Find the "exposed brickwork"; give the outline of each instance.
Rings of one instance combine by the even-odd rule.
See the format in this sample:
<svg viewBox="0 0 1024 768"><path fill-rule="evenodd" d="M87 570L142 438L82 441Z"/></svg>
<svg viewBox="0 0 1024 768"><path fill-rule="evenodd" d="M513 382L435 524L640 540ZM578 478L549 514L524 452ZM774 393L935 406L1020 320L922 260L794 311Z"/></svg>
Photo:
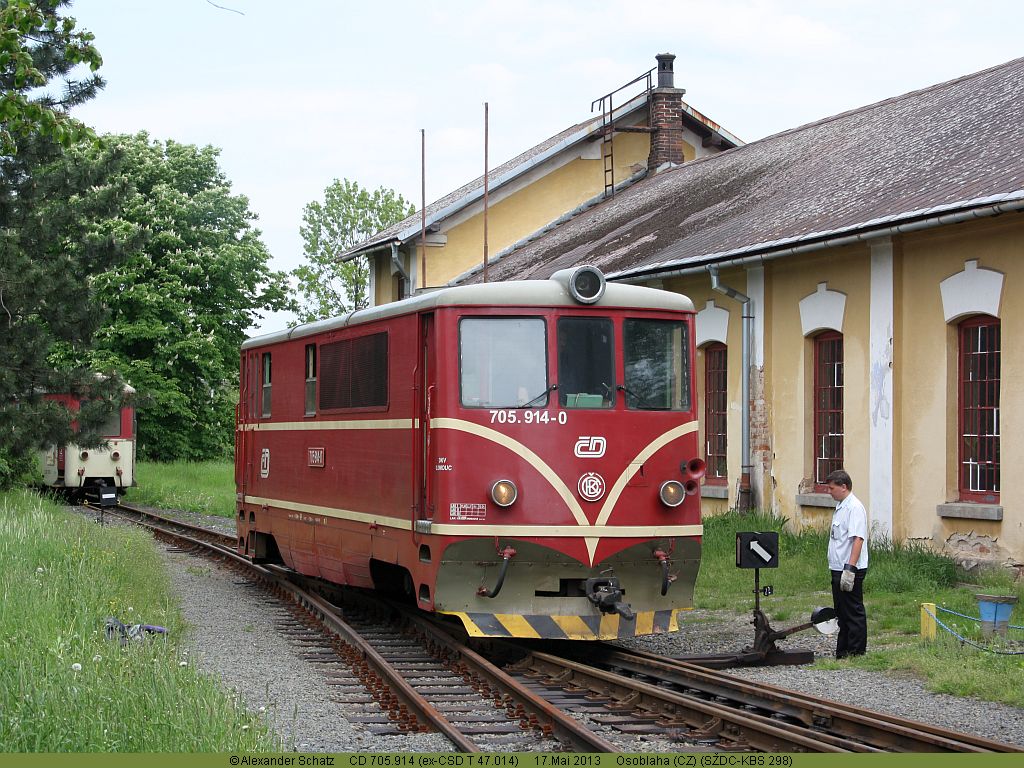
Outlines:
<svg viewBox="0 0 1024 768"><path fill-rule="evenodd" d="M755 502L758 507L766 510L772 508L771 470L772 466L771 433L768 423L768 402L765 398L765 371L763 367L751 366L751 465L751 480L760 493L756 494Z"/></svg>
<svg viewBox="0 0 1024 768"><path fill-rule="evenodd" d="M669 88L656 88L651 93L651 127L655 129L651 136L650 152L648 162L649 169L653 169L667 162L679 164L684 163L683 144L682 101L683 89Z"/></svg>

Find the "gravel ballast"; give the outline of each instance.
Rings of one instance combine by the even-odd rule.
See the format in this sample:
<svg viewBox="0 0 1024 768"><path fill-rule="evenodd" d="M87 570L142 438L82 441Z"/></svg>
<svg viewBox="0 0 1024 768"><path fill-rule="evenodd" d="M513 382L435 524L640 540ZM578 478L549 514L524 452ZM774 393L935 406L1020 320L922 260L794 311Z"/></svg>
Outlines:
<svg viewBox="0 0 1024 768"><path fill-rule="evenodd" d="M353 714L352 706L335 703L321 665L302 659L301 650L290 642L276 625L288 611L237 574L203 559L161 548L184 615L193 628L187 643L191 659L199 668L221 679L226 688L236 690L249 708L263 712L267 723L280 734L287 748L303 752L377 751L430 752L451 750L447 740L437 734L386 736L373 734L366 725L346 720L346 713ZM917 679L844 667L832 670L787 666L730 670L733 674L896 715L1015 744L1024 747L1024 709L930 692ZM682 632L633 640L626 644L669 655L731 653L751 643L753 632L749 617L697 611L683 615ZM818 658L832 655L835 639L812 631L801 633L779 643L783 649L811 649ZM234 531L232 521L219 518L220 528Z"/></svg>

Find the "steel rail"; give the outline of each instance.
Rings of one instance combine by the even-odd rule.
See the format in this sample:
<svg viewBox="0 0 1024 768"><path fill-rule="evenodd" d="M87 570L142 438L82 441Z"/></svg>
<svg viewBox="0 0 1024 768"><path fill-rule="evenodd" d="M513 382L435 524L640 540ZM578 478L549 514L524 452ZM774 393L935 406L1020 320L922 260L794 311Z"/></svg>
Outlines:
<svg viewBox="0 0 1024 768"><path fill-rule="evenodd" d="M755 683L689 662L675 660L638 650L626 650L605 644L601 648L600 663L642 674L653 675L659 679L717 696L727 697L745 705L771 709L803 722L808 727L826 728L832 733L905 752L985 752L1008 753L1024 751L1017 746L970 734L952 731L929 724L821 698L790 689L763 683ZM596 663L592 656L589 663Z"/></svg>
<svg viewBox="0 0 1024 768"><path fill-rule="evenodd" d="M551 732L560 742L570 745L577 751L608 753L621 752L619 748L566 713L530 691L512 676L459 641L436 625L402 606L395 606L409 623L441 645L470 673L486 680L489 686L503 693L506 699L517 705L546 733Z"/></svg>
<svg viewBox="0 0 1024 768"><path fill-rule="evenodd" d="M402 674L389 662L363 637L337 614L337 607L293 583L282 569L265 569L261 566L250 563L245 557L235 554L238 560L254 568L263 569L275 575L283 588L297 596L304 608L325 624L358 652L362 658L396 695L404 707L421 721L430 725L451 741L458 751L468 753L480 752L480 748L410 685Z"/></svg>
<svg viewBox="0 0 1024 768"><path fill-rule="evenodd" d="M826 734L811 733L799 726L774 720L762 715L698 699L651 684L546 653L534 651L525 659L512 665L513 670L524 673L532 671L550 679L559 685L627 701L633 708L663 715L670 719L680 719L693 731L712 730L722 739L735 742L738 747L750 747L767 752L878 752L873 747Z"/></svg>
<svg viewBox="0 0 1024 768"><path fill-rule="evenodd" d="M191 532L196 537L204 537L208 540L216 540L222 548L232 548L235 544L235 537L212 529L199 526L127 505L119 502L110 508L101 507L89 502L84 502L81 506L97 511L101 514L108 513L115 514L125 519L132 519L130 516L136 516L141 519L131 521L146 525L141 520L151 520L164 525L171 525ZM154 528L154 524L146 527ZM129 517L125 515L125 512L129 513Z"/></svg>
<svg viewBox="0 0 1024 768"><path fill-rule="evenodd" d="M160 534L214 552L256 575L275 588L288 594L301 606L353 648L356 652L397 697L400 703L399 710L403 710L421 722L428 724L444 735L460 752L480 752L479 748L442 714L421 696L388 661L338 615L333 605L293 583L285 570L253 563L230 547L168 529L164 525L188 527L203 535L212 533L208 530L150 513L142 513L145 519L136 522Z"/></svg>
<svg viewBox="0 0 1024 768"><path fill-rule="evenodd" d="M449 739L458 751L469 753L481 751L479 747L411 686L400 671L396 669L356 630L340 617L335 605L295 583L294 573L284 568L254 564L234 549L234 538L209 529L122 505L116 505L138 517L136 522L160 534L214 552L256 575L277 590L288 593L293 600L347 644L388 687L399 700L400 723L409 713L413 719L429 725ZM436 627L401 606L392 606L412 625L445 649L450 658L455 657L464 669L484 680L493 688L502 692L532 724L578 750L593 752L618 752L617 747L526 689L516 680L499 668Z"/></svg>

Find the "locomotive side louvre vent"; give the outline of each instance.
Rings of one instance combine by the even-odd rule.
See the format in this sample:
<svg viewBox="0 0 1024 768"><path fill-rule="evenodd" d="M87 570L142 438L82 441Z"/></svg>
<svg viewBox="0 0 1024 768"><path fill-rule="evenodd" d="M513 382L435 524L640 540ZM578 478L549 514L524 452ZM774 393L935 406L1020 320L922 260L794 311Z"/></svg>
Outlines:
<svg viewBox="0 0 1024 768"><path fill-rule="evenodd" d="M320 410L353 408L386 407L388 403L388 333L377 333L371 335L325 344L320 349L320 400Z"/></svg>

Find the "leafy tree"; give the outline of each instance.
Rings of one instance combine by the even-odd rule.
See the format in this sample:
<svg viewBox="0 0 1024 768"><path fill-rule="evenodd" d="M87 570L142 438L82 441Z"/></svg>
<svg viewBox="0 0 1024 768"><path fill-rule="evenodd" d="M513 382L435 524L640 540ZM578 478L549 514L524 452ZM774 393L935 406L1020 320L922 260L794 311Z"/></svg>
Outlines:
<svg viewBox="0 0 1024 768"><path fill-rule="evenodd" d="M116 218L102 222L107 227L123 227L132 246L116 266L91 278L94 290L106 305L108 318L96 332L89 359L98 370L116 368L139 391L138 455L156 460L203 459L226 455L232 443L239 363L239 347L261 310L294 309L288 295L286 274L269 271L269 254L252 222L255 218L245 197L231 194L229 183L217 163L219 149L156 141L143 134L104 137L104 147L114 147L120 156L120 175L132 186ZM102 149L87 147L72 151L85 166L102 162Z"/></svg>
<svg viewBox="0 0 1024 768"><path fill-rule="evenodd" d="M337 257L343 252L414 213L416 208L393 190L381 187L372 192L360 187L357 182L336 179L325 189L324 202L311 202L305 208L300 233L304 241L304 252L307 262L292 272L303 300L298 315L300 322L308 322L333 316L351 310L365 308L368 304L368 266L363 258L339 264Z"/></svg>
<svg viewBox="0 0 1024 768"><path fill-rule="evenodd" d="M70 77L71 70L82 61L94 69L101 63L87 32L75 32L73 19L62 18L57 11L67 3L54 1L0 0L0 275L0 487L6 487L33 470L35 449L71 437L68 412L42 399L43 391L65 391L97 397L120 390L116 377L100 380L80 362L93 331L103 322L102 305L92 301L94 272L112 267L126 244L125 233L115 217L125 190L123 180L109 175L118 158L110 148L97 149L95 161L86 169L65 156L61 147L90 132L68 116L66 110L92 97L103 82L94 74L78 81ZM98 428L111 407L89 407L79 420L79 444L99 444ZM68 365L58 369L47 359L55 342L72 351ZM49 94L46 86L60 78L65 88L60 98Z"/></svg>
<svg viewBox="0 0 1024 768"><path fill-rule="evenodd" d="M16 152L19 140L27 136L43 135L65 146L92 135L91 131L67 114L67 110L93 97L103 83L95 73L102 63L99 53L92 44L94 37L90 32L75 30L75 18L59 16L58 11L69 4L68 0L0 0L0 151L6 154ZM83 79L73 79L69 74L79 64L85 64L93 74ZM64 82L63 94L55 95L46 88L57 77Z"/></svg>

